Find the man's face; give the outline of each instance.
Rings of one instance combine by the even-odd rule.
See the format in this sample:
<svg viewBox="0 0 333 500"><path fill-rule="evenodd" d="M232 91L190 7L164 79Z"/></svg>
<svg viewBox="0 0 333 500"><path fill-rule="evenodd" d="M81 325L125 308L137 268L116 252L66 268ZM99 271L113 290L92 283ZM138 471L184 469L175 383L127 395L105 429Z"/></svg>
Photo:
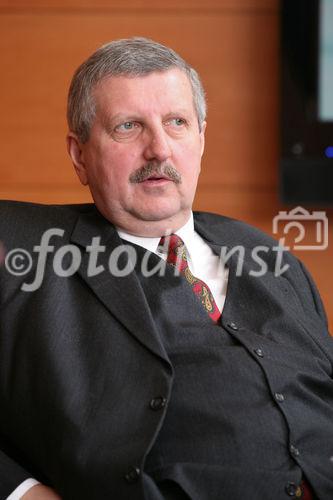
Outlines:
<svg viewBox="0 0 333 500"><path fill-rule="evenodd" d="M189 216L197 184L204 145L204 127L200 133L193 101L191 86L186 74L177 68L162 72L155 72L142 77L110 77L101 81L94 90L96 113L88 141L82 145L73 134L69 134L68 143L70 153L80 179L84 185L88 184L97 207L106 218L125 231L142 236L159 236L167 230L175 231L185 223Z"/></svg>

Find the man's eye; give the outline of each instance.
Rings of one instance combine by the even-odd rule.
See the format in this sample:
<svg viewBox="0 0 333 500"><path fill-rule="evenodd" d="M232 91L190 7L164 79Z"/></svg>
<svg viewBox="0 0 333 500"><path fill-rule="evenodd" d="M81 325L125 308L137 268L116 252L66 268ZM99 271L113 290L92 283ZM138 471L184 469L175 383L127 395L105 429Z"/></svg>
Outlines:
<svg viewBox="0 0 333 500"><path fill-rule="evenodd" d="M119 132L126 131L130 131L134 129L135 127L135 126L134 122L126 122L122 124L121 124L116 127L116 131L121 131Z"/></svg>
<svg viewBox="0 0 333 500"><path fill-rule="evenodd" d="M120 142L124 142L133 141L139 136L142 130L142 126L140 122L134 121L126 121L114 127L111 133L112 138L116 141Z"/></svg>
<svg viewBox="0 0 333 500"><path fill-rule="evenodd" d="M172 119L171 119L167 122L170 123L172 125L176 125L177 127L182 126L185 124L185 120L181 118L174 118Z"/></svg>

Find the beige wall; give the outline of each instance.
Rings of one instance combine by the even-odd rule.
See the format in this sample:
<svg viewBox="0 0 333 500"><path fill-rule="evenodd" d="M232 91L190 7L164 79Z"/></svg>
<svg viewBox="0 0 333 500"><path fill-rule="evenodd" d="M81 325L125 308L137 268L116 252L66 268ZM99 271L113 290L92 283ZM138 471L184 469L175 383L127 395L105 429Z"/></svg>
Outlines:
<svg viewBox="0 0 333 500"><path fill-rule="evenodd" d="M89 54L101 44L112 39L137 35L151 37L176 49L197 68L202 75L207 92L209 110L207 136L207 145L195 208L217 212L243 219L271 232L272 219L282 207L278 201L277 189L278 169L278 25L279 21L278 0L171 0L157 6L153 0L129 0L125 3L119 0L0 0L1 82L1 103L0 126L1 147L0 168L0 197L51 203L80 202L90 200L88 192L78 184L64 146L64 138L66 133L65 112L66 93L73 70ZM303 259L318 283L333 327L333 297L331 291L333 279L332 250L296 253ZM333 241L333 212L330 210L330 240Z"/></svg>

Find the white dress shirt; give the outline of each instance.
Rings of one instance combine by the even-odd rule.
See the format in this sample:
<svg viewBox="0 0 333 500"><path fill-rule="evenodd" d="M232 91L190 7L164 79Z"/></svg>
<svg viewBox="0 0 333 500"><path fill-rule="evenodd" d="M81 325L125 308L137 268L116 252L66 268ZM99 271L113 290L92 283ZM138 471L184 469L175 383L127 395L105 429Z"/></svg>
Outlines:
<svg viewBox="0 0 333 500"><path fill-rule="evenodd" d="M189 268L193 275L206 283L211 290L217 306L222 313L226 295L228 276L228 270L224 265L219 256L215 255L209 246L194 229L193 213L190 217L186 224L176 231L176 234L184 241ZM149 238L147 237L140 237L129 234L117 228L117 232L122 239L131 242L152 252L166 260L168 256L158 250L160 237ZM26 480L18 486L6 500L19 500L30 488L39 482L31 478Z"/></svg>

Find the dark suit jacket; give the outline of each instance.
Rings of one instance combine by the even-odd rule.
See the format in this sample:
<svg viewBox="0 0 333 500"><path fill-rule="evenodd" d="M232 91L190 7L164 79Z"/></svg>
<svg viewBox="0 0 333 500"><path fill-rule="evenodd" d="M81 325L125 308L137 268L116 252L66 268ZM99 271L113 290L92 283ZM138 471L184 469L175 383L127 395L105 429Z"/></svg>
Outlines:
<svg viewBox="0 0 333 500"><path fill-rule="evenodd" d="M157 397L171 398L173 371L152 315L135 273L123 277L112 276L107 270L90 278L87 274L88 252L84 251L94 237L100 237L99 243L107 248L98 256L98 264L107 269L110 254L121 242L113 226L101 216L93 205L47 206L3 201L1 205L0 238L8 252L17 247L31 252L34 264L26 276L12 276L3 264L0 268L0 296L1 304L0 327L0 434L2 454L0 460L0 497L5 498L21 481L31 476L51 485L66 499L143 499L144 484L148 487L149 479L142 470L145 457L161 428L167 405L157 411L153 407ZM232 332L234 322L262 335L269 335L270 328L279 333L272 341L283 347L288 346L301 353L310 343L317 346L320 360L331 376L333 350L321 301L313 283L300 263L290 255L285 255L284 262L291 266L281 277L274 277L275 251L262 252L269 271L257 280L248 273L260 269L251 255L251 249L257 245L274 246L274 242L259 231L240 222L216 215L197 213L195 217L195 229L218 251L222 245L230 249L240 245L246 248L243 276L237 278L230 272L227 300L223 315L223 326ZM64 229L64 236L52 236L42 284L38 290L31 292L21 291L22 284L34 282L38 262L36 245L40 244L43 233L50 228ZM62 245L74 245L82 254L81 266L75 274L67 278L56 275L53 268L55 254ZM301 326L301 334L294 334L289 318ZM64 267L71 262L69 250L62 263ZM120 256L119 267L126 264L125 256ZM235 495L233 500L244 497Z"/></svg>

